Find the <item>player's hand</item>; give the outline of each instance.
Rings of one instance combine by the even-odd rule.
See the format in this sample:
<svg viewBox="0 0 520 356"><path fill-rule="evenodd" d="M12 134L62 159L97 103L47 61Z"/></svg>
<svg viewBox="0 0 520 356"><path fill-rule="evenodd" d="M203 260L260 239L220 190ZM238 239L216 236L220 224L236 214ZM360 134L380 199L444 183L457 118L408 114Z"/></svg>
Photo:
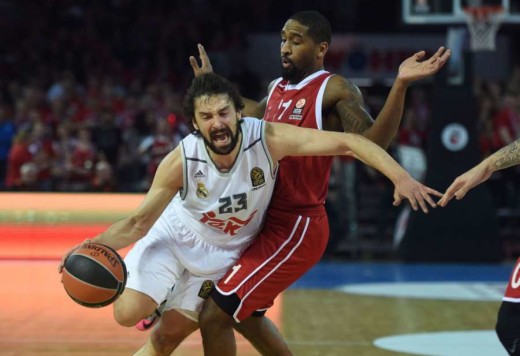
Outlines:
<svg viewBox="0 0 520 356"><path fill-rule="evenodd" d="M423 60L426 53L423 51L418 52L401 63L397 78L403 80L408 83L409 82L425 78L434 74L441 68L444 66L451 54L451 50L441 46L434 55L427 59Z"/></svg>
<svg viewBox="0 0 520 356"><path fill-rule="evenodd" d="M420 208L424 213L428 213L428 205L435 208L437 205L430 195L440 197L444 196L441 193L420 183L408 175L409 176L402 177L395 185L393 206L397 206L400 205L403 199L407 199L410 203L412 209L416 211Z"/></svg>
<svg viewBox="0 0 520 356"><path fill-rule="evenodd" d="M487 180L491 175L492 171L488 169L484 164L479 164L471 169L465 173L456 178L446 191L443 196L438 203L441 207L445 207L451 199L452 200L454 197L458 200L462 199L466 194L470 190L481 183Z"/></svg>
<svg viewBox="0 0 520 356"><path fill-rule="evenodd" d="M197 77L203 74L213 72L213 69L211 63L207 54L204 48L201 44L198 44L199 56L201 63L200 67L197 60L194 56L190 56L189 59L190 64L193 70L195 77Z"/></svg>
<svg viewBox="0 0 520 356"><path fill-rule="evenodd" d="M62 258L58 267L58 272L61 274L66 260L73 251L86 244L90 243L91 240L86 240L80 244L76 246L75 246L66 252Z"/></svg>

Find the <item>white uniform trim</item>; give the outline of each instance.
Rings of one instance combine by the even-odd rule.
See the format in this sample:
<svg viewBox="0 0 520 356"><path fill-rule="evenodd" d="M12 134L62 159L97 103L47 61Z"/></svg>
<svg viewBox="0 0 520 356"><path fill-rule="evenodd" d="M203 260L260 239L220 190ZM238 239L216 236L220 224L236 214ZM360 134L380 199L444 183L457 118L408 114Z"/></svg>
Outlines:
<svg viewBox="0 0 520 356"><path fill-rule="evenodd" d="M505 301L515 303L520 303L520 298L503 297L502 300Z"/></svg>
<svg viewBox="0 0 520 356"><path fill-rule="evenodd" d="M328 72L324 70L320 70L308 76L298 83L296 84L288 84L286 88L286 90L299 90L301 89L314 79L319 76L323 74Z"/></svg>
<svg viewBox="0 0 520 356"><path fill-rule="evenodd" d="M323 130L322 106L324 93L328 82L331 77L332 76L328 76L323 82L318 92L315 104L315 115L317 128L320 130Z"/></svg>

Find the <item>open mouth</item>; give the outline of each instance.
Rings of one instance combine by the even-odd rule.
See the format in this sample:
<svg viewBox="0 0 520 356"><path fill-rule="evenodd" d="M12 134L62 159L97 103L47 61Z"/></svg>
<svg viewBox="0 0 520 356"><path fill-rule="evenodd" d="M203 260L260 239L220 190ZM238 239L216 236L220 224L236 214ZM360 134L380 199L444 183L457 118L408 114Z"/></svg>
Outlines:
<svg viewBox="0 0 520 356"><path fill-rule="evenodd" d="M231 133L227 130L222 130L212 133L211 137L214 143L218 145L225 145L230 143L231 141Z"/></svg>

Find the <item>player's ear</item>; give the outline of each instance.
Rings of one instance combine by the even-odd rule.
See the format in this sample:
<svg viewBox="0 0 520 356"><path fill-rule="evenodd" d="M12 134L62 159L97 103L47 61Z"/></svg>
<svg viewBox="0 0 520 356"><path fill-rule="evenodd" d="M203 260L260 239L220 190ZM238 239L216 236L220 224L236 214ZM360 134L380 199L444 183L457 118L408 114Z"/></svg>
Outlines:
<svg viewBox="0 0 520 356"><path fill-rule="evenodd" d="M328 50L329 46L327 42L323 42L319 44L317 56L319 59L323 59L325 56Z"/></svg>
<svg viewBox="0 0 520 356"><path fill-rule="evenodd" d="M195 130L200 131L199 127L196 121L195 117L193 117L192 120L193 128L194 126Z"/></svg>

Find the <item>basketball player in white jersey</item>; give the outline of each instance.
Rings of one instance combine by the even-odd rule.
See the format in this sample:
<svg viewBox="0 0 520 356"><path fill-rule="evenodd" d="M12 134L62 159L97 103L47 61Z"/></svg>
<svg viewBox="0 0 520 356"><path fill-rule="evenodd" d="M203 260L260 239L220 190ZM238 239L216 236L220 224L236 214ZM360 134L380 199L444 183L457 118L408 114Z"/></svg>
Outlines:
<svg viewBox="0 0 520 356"><path fill-rule="evenodd" d="M458 200L462 199L469 191L478 185L488 180L494 172L520 164L520 138L491 155L474 167L458 177L454 181L447 190L443 198L438 202L440 206L445 207L451 199L455 198ZM520 258L518 258L511 274L498 314L496 328L497 336L509 355L520 355Z"/></svg>
<svg viewBox="0 0 520 356"><path fill-rule="evenodd" d="M125 292L114 302L114 315L117 322L124 326L133 326L141 319L151 314L173 287L160 323L167 321L180 333L186 336L198 328L197 319L202 304L212 287L235 262L260 228L271 196L279 160L286 156L307 155L351 155L381 171L395 184L394 204L398 205L403 198L409 200L413 208L428 211L427 204L436 207L429 193L441 197L440 193L417 182L382 149L359 135L325 132L266 122L252 118L241 119L242 102L238 93L231 83L215 74L211 73L197 77L193 82L185 99L184 109L186 117L191 117L196 133L189 136L161 162L151 187L141 205L127 218L113 225L90 241L105 244L117 250L136 243L125 260L129 274ZM144 354L161 354L161 350L154 350L154 341L150 339L140 352Z"/></svg>

